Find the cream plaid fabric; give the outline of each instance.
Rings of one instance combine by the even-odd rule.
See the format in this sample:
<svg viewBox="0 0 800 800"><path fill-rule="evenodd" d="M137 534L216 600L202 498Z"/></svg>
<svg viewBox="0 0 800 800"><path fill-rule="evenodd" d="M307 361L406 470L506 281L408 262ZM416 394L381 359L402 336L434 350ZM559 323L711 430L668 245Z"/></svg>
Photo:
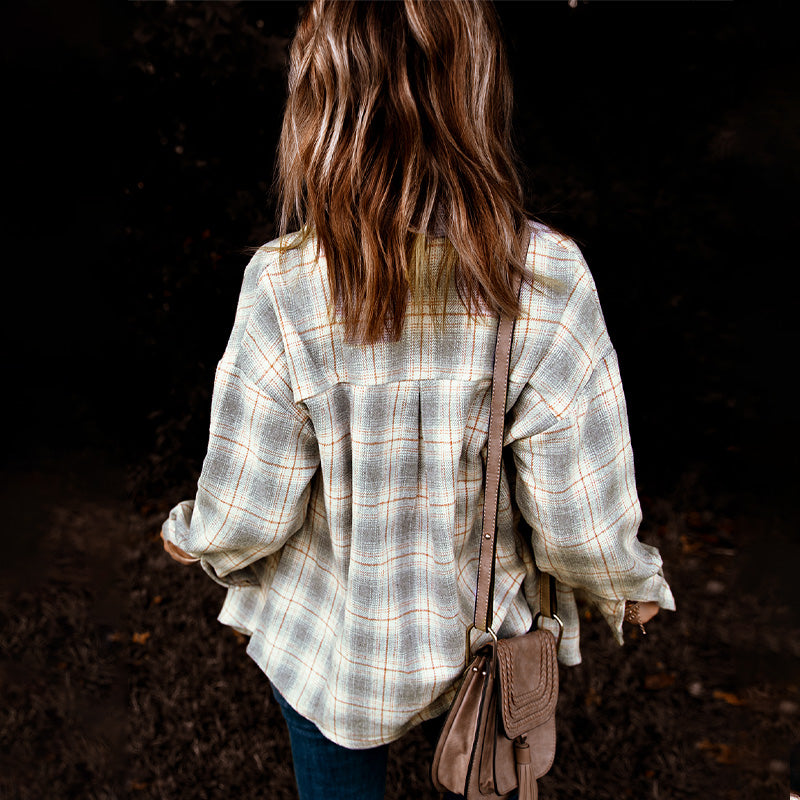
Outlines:
<svg viewBox="0 0 800 800"><path fill-rule="evenodd" d="M447 709L463 665L465 629L473 617L492 364L496 319L469 319L451 290L446 328L438 327L429 309L410 308L401 341L359 347L345 342L340 324L330 324L324 262L314 263L314 241L283 256L262 249L248 265L231 338L216 373L209 446L195 500L178 504L163 527L166 538L200 559L210 576L230 589L218 619L251 637L247 651L295 709L341 746L364 748L395 740L412 726ZM517 467L516 502L533 531L530 543L517 538L506 480L501 488L494 618L501 636L527 632L537 603L537 566L557 577L560 612L566 627L559 655L564 664L579 663L579 622L574 589L596 604L620 640L625 599L656 600L665 609L675 608L657 550L636 539L640 518L625 406L615 352L608 337L593 280L576 245L533 222L527 264L541 280L533 290L524 286L512 350L506 437Z"/></svg>

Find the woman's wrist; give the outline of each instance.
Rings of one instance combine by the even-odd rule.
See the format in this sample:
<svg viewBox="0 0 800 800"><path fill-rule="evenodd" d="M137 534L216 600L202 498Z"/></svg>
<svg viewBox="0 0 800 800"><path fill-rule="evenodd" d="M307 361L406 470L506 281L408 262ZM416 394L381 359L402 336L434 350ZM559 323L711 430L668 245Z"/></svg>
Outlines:
<svg viewBox="0 0 800 800"><path fill-rule="evenodd" d="M653 601L641 601L627 600L625 606L624 620L634 625L638 625L642 633L647 634L644 625L648 622L658 613L659 607L658 603Z"/></svg>

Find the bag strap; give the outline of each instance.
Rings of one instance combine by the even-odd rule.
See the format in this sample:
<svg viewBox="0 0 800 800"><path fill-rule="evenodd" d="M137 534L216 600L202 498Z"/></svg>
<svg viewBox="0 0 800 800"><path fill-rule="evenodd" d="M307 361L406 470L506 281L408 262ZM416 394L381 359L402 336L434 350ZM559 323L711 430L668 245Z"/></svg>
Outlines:
<svg viewBox="0 0 800 800"><path fill-rule="evenodd" d="M467 632L468 641L472 627L482 631L492 633L496 548L497 517L502 466L502 456L511 351L515 319L506 314L501 314L499 319L495 347L491 392L486 471L484 508L477 577L477 588L473 624ZM552 576L541 574L540 579L540 614L556 618L556 602L555 581ZM521 275L515 275L513 287L518 296L521 283Z"/></svg>
<svg viewBox="0 0 800 800"><path fill-rule="evenodd" d="M514 318L504 313L500 315L497 329L492 380L486 469L484 506L477 577L477 589L473 623L475 628L485 632L492 626L496 547L496 528L501 472L503 439L509 375L511 347L515 322ZM519 291L519 275L515 289Z"/></svg>

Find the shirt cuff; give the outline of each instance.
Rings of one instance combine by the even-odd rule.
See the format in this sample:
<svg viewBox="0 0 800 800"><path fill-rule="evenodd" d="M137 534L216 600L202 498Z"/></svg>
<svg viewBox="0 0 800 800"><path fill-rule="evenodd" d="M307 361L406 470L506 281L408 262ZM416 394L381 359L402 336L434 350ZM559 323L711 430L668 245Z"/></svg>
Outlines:
<svg viewBox="0 0 800 800"><path fill-rule="evenodd" d="M194 557L198 557L203 570L217 583L227 588L259 585L260 581L252 565L225 573L219 563L218 554L210 554L200 551L193 551L189 544L191 524L193 516L195 500L186 500L181 502L172 509L162 527L162 531L165 539L171 542L185 552Z"/></svg>
<svg viewBox="0 0 800 800"><path fill-rule="evenodd" d="M200 563L205 572L217 583L222 586L227 588L253 586L258 586L260 582L252 565L223 574L218 573L212 562L211 558L207 556L201 556Z"/></svg>
<svg viewBox="0 0 800 800"><path fill-rule="evenodd" d="M190 529L194 506L194 500L184 500L170 510L169 515L162 526L162 532L164 539L175 545L185 552L194 557L199 557L190 551L187 542Z"/></svg>
<svg viewBox="0 0 800 800"><path fill-rule="evenodd" d="M675 600L661 570L642 583L641 588L631 592L631 597L620 599L610 599L598 596L588 592L584 592L587 599L596 606L607 622L616 640L621 646L624 642L623 627L626 601L657 602L660 608L673 611L676 609Z"/></svg>

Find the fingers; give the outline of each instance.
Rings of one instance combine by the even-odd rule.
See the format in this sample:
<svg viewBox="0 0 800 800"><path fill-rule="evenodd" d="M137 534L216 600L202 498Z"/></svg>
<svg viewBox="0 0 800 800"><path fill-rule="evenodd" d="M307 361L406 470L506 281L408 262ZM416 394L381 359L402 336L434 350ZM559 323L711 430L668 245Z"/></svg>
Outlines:
<svg viewBox="0 0 800 800"><path fill-rule="evenodd" d="M195 563L200 560L185 552L170 542L165 540L165 549L172 558L179 563L186 565Z"/></svg>
<svg viewBox="0 0 800 800"><path fill-rule="evenodd" d="M172 559L184 565L189 565L197 562L201 559L192 556L181 549L165 538L162 529L160 534L163 542L164 549Z"/></svg>

